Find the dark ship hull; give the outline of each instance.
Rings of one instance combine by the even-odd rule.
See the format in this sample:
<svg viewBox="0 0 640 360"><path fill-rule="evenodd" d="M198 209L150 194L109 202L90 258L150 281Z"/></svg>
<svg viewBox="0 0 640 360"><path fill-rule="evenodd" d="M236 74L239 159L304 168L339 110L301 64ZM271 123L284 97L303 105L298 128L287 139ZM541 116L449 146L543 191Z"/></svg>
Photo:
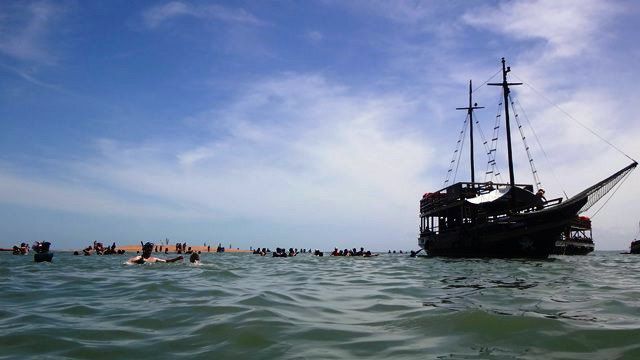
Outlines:
<svg viewBox="0 0 640 360"><path fill-rule="evenodd" d="M640 240L638 240L632 242L630 248L630 253L633 254L640 254Z"/></svg>
<svg viewBox="0 0 640 360"><path fill-rule="evenodd" d="M595 246L593 242L586 242L581 241L579 242L568 240L561 240L556 243L556 245L552 254L557 255L586 255L594 251Z"/></svg>
<svg viewBox="0 0 640 360"><path fill-rule="evenodd" d="M588 199L584 198L578 201L568 202L553 208L508 216L498 217L493 221L488 221L480 223L463 224L452 229L442 231L436 234L428 230L421 233L419 244L429 256L464 257L519 258L546 258L554 251L556 242L560 240L563 232Z"/></svg>

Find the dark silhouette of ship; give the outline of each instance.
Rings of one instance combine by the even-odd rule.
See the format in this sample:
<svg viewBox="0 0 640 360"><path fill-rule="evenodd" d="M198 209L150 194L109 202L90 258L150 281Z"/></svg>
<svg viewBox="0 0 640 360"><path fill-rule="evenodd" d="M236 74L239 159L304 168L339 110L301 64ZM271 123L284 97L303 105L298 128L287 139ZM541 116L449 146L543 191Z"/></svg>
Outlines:
<svg viewBox="0 0 640 360"><path fill-rule="evenodd" d="M591 207L637 166L636 161L565 201L561 198L546 200L540 190L535 194L533 184L516 184L514 180L509 111L509 87L520 83L509 83L506 76L510 69L502 58L502 82L488 84L502 87L503 92L509 172L509 183L480 183L475 181L473 158L473 128L470 132L471 162L471 182L459 182L434 192L424 194L420 202L420 223L419 246L425 250L428 256L468 257L531 258L546 258L556 250L556 243L570 236L572 230L581 231L576 222L580 219L578 215ZM469 92L469 106L461 109L466 109L472 126L473 110L479 108L476 103L472 105L470 81Z"/></svg>
<svg viewBox="0 0 640 360"><path fill-rule="evenodd" d="M631 243L630 245L630 249L629 253L632 254L640 254L640 241L638 238L640 234L640 222L639 224L638 231L634 239Z"/></svg>
<svg viewBox="0 0 640 360"><path fill-rule="evenodd" d="M640 240L633 240L630 246L630 253L633 254L640 254Z"/></svg>

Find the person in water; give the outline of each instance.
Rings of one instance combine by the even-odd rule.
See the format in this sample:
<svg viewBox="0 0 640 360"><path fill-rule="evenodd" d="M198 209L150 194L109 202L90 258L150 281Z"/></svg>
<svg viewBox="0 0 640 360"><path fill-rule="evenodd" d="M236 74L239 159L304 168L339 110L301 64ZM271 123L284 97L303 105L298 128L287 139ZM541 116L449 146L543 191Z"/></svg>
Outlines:
<svg viewBox="0 0 640 360"><path fill-rule="evenodd" d="M154 244L149 242L148 242L142 246L142 254L134 257L128 260L128 263L135 264L142 264L146 262L152 263L159 262L165 263L166 262L175 262L183 259L183 256L179 256L175 258L169 259L164 259L158 258L151 256L154 249Z"/></svg>
<svg viewBox="0 0 640 360"><path fill-rule="evenodd" d="M193 252L190 257L190 263L199 264L200 262L200 257L198 253Z"/></svg>

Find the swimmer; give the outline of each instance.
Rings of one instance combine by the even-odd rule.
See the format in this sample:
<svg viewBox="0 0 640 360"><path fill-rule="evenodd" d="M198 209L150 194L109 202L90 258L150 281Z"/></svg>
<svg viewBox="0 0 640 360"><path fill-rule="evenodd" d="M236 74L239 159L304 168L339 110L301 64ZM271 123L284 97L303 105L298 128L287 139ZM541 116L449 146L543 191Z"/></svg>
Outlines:
<svg viewBox="0 0 640 360"><path fill-rule="evenodd" d="M189 260L190 260L190 263L196 264L200 264L200 258L199 254L194 252L195 253L192 253Z"/></svg>
<svg viewBox="0 0 640 360"><path fill-rule="evenodd" d="M148 242L142 246L142 255L136 256L128 260L128 264L142 264L146 262L152 263L159 262L163 263L168 262L175 262L183 259L183 257L179 256L175 258L170 259L166 259L157 258L150 255L154 249L154 244L149 242Z"/></svg>

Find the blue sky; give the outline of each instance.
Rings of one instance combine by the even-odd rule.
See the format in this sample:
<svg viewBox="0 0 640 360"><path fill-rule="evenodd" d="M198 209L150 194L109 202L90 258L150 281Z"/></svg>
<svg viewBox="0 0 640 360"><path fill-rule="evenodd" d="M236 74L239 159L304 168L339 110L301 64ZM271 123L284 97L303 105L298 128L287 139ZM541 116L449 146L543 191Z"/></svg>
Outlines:
<svg viewBox="0 0 640 360"><path fill-rule="evenodd" d="M469 78L479 86L497 72L503 55L513 69L513 80L528 84L513 90L543 147L528 137L548 197L571 195L631 162L562 113L556 105L637 160L640 150L640 129L634 109L638 92L640 50L636 40L640 6L633 1L323 1L143 2L3 1L0 7L0 247L46 239L59 248L78 248L94 240L126 244L163 239L247 248L251 246L322 248L362 246L376 250L416 248L418 200L424 192L441 189L465 114L454 109L466 105ZM624 249L636 234L640 211L640 180L635 172L593 220L597 249ZM476 114L487 137L493 126L500 94L486 85L475 92L480 105L487 107ZM532 179L520 145L516 144L517 181L530 183ZM468 180L468 159L462 159L457 180ZM486 158L477 154L477 172L485 171Z"/></svg>

